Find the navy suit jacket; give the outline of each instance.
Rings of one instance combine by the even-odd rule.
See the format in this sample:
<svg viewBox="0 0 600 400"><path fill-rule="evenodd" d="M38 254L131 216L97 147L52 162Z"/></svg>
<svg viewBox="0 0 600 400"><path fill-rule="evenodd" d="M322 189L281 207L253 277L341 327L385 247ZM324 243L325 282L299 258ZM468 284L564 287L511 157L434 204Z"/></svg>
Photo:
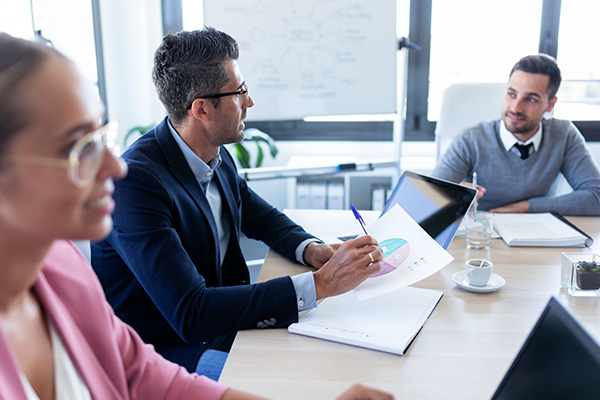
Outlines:
<svg viewBox="0 0 600 400"><path fill-rule="evenodd" d="M146 342L150 343L167 358L193 371L197 360L213 338L242 329L261 327L282 327L297 321L298 317L296 294L291 279L284 277L249 286L249 273L239 245L240 230L250 238L261 240L283 256L293 260L297 246L311 236L255 193L238 174L232 157L223 146L220 151L222 162L214 174L223 202L223 211L229 214L231 235L224 261L221 266L216 224L207 199L171 133L166 119L139 139L122 155L130 168L127 178L115 182L116 205L113 230L106 239L91 246L92 265L102 284L108 300L118 316L134 328Z"/></svg>

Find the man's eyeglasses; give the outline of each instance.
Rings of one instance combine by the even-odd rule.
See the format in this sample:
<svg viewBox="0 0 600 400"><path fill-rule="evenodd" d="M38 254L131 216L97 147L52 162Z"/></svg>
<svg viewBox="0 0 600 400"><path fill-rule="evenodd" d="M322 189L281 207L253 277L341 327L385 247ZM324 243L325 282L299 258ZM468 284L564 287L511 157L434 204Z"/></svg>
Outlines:
<svg viewBox="0 0 600 400"><path fill-rule="evenodd" d="M77 187L82 188L88 186L95 178L104 158L104 151L105 147L113 147L116 142L118 127L117 122L111 122L89 133L77 140L69 152L68 158L64 159L38 156L4 156L0 157L0 162L5 163L18 163L43 166L66 168L69 180Z"/></svg>
<svg viewBox="0 0 600 400"><path fill-rule="evenodd" d="M236 95L244 95L244 101L248 101L249 100L248 89L246 84L244 83L237 91L231 92L220 93L211 95L201 96L194 98L186 108L186 110L188 110L192 108L193 102L194 101L199 98L202 99L220 98L222 97Z"/></svg>

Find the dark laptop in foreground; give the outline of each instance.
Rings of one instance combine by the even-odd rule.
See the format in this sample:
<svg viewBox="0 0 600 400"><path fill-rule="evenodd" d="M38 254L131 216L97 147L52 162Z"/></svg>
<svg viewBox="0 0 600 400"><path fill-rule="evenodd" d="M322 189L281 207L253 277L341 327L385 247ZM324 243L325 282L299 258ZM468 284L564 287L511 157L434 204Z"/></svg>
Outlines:
<svg viewBox="0 0 600 400"><path fill-rule="evenodd" d="M446 250L455 234L461 221L475 198L476 190L461 185L409 171L405 171L400 178L381 213L380 217L397 204L401 206L421 227ZM356 234L351 236L339 237L340 240L348 240L356 237Z"/></svg>
<svg viewBox="0 0 600 400"><path fill-rule="evenodd" d="M513 400L526 399L600 399L600 383L597 375L600 370L600 346L559 302L556 298L552 297L545 308L492 398L500 400L509 399Z"/></svg>

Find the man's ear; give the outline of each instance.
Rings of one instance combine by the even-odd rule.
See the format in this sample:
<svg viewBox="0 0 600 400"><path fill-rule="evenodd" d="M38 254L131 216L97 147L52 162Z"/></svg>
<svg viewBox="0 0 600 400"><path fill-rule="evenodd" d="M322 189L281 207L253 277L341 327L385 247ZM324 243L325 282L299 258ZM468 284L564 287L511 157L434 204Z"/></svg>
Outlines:
<svg viewBox="0 0 600 400"><path fill-rule="evenodd" d="M557 97L556 96L548 102L550 103L545 111L546 112L551 112L553 109L557 101Z"/></svg>
<svg viewBox="0 0 600 400"><path fill-rule="evenodd" d="M206 122L209 118L214 108L209 102L209 101L205 99L198 98L193 101L191 109L190 109L192 117L202 122Z"/></svg>

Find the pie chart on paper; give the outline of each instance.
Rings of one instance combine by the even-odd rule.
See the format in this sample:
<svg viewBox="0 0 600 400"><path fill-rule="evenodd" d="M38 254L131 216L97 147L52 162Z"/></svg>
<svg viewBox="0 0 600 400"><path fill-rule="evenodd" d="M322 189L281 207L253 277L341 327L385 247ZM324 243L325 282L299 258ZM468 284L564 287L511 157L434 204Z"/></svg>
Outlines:
<svg viewBox="0 0 600 400"><path fill-rule="evenodd" d="M402 265L410 253L410 245L405 239L397 238L393 238L387 239L378 244L383 252L383 261L380 262L381 266L380 272L371 276L371 278L387 274L395 270Z"/></svg>

